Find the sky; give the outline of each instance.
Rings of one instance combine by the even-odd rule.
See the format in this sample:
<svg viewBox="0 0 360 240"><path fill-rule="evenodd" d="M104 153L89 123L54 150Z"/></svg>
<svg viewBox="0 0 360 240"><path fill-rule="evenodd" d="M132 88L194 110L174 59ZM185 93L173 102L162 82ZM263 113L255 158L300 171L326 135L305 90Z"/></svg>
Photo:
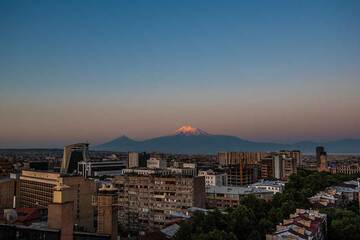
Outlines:
<svg viewBox="0 0 360 240"><path fill-rule="evenodd" d="M0 147L56 147L80 141L88 141L93 144L98 144L122 135L140 139L172 134L183 125L192 125L210 133L234 135L250 140L287 143L305 140L325 141L346 138L360 138L360 1L341 0L275 1L140 1L134 0L124 1L31 1L1 0L0 5Z"/></svg>

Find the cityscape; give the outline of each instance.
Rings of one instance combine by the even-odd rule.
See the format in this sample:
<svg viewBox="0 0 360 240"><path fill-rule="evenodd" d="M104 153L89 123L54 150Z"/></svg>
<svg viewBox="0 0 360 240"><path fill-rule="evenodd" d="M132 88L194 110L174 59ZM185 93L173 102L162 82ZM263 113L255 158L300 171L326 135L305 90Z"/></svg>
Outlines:
<svg viewBox="0 0 360 240"><path fill-rule="evenodd" d="M359 240L360 233L360 1L314 1L165 1L161 0L149 1L27 1L0 1L0 240L296 240Z"/></svg>

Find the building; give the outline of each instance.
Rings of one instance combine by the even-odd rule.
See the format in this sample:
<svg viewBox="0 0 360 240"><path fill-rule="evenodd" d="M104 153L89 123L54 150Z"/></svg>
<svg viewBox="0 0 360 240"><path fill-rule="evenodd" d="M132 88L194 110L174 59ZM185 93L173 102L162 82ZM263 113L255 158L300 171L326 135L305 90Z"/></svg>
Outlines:
<svg viewBox="0 0 360 240"><path fill-rule="evenodd" d="M14 208L13 207L14 203L15 189L15 180L7 177L5 178L0 178L0 209Z"/></svg>
<svg viewBox="0 0 360 240"><path fill-rule="evenodd" d="M274 194L278 193L282 193L284 189L285 185L285 182L281 181L274 181L264 180L260 180L260 181L250 185L250 187L252 187L269 191L274 193Z"/></svg>
<svg viewBox="0 0 360 240"><path fill-rule="evenodd" d="M316 208L321 207L328 207L345 206L349 203L353 201L358 201L358 200L360 189L359 185L358 187L359 182L355 181L356 185L355 186L351 185L349 185L345 183L340 186L332 186L327 188L323 191L321 191L317 193L313 196L309 198L309 202Z"/></svg>
<svg viewBox="0 0 360 240"><path fill-rule="evenodd" d="M103 184L98 192L96 204L97 210L97 232L101 234L106 234L112 236L111 240L116 240L118 235L117 206L117 194L118 190L111 184Z"/></svg>
<svg viewBox="0 0 360 240"><path fill-rule="evenodd" d="M259 152L219 152L218 155L218 161L221 166L236 165L243 163L254 164L258 164L263 156L267 154Z"/></svg>
<svg viewBox="0 0 360 240"><path fill-rule="evenodd" d="M20 207L37 208L47 208L49 204L53 202L54 194L54 187L60 184L66 185L70 187L70 191L72 194L74 204L75 222L78 226L89 232L94 231L93 221L94 223L94 211L91 204L92 195L96 190L95 182L85 179L81 176L74 176L64 175L60 173L54 172L31 171L23 170L19 178L19 182L18 186L19 188L18 194L19 193L18 199Z"/></svg>
<svg viewBox="0 0 360 240"><path fill-rule="evenodd" d="M329 165L328 167L327 156L326 152L324 152L320 154L319 159L320 159L319 162L318 171L321 172L329 172L330 170Z"/></svg>
<svg viewBox="0 0 360 240"><path fill-rule="evenodd" d="M133 231L161 228L171 223L174 217L179 215L183 216L188 208L194 207L205 208L205 184L204 177L177 176L167 175L169 176L151 175L139 175L130 174L122 176L115 176L114 183L119 190L118 200L119 210L119 222L123 228Z"/></svg>
<svg viewBox="0 0 360 240"><path fill-rule="evenodd" d="M249 164L242 162L239 163L241 164L235 165L227 166L225 170L227 175L227 184L230 186L243 186L248 185L254 183L258 180L258 169L259 165L255 164Z"/></svg>
<svg viewBox="0 0 360 240"><path fill-rule="evenodd" d="M152 169L159 169L166 168L167 166L167 161L164 159L160 159L152 157L150 157L147 161L147 168Z"/></svg>
<svg viewBox="0 0 360 240"><path fill-rule="evenodd" d="M88 151L89 145L88 143L79 143L70 145L64 147L63 160L61 166L61 173L66 174L72 174L77 172L78 167L78 163L82 161L89 161L89 155Z"/></svg>
<svg viewBox="0 0 360 240"><path fill-rule="evenodd" d="M78 167L77 172L86 178L88 177L109 176L113 176L120 175L122 171L126 166L126 162L119 160L104 160L100 161L82 161L78 163Z"/></svg>
<svg viewBox="0 0 360 240"><path fill-rule="evenodd" d="M150 155L144 152L142 153L133 152L129 152L128 155L128 161L127 168L133 168L142 167L146 167L147 165L147 161L150 157Z"/></svg>
<svg viewBox="0 0 360 240"><path fill-rule="evenodd" d="M74 220L75 216L74 209L74 201L73 194L70 187L58 182L54 188L53 197L53 201L48 204L48 228L52 229L56 229L60 230L60 240L73 240L74 230Z"/></svg>
<svg viewBox="0 0 360 240"><path fill-rule="evenodd" d="M360 161L358 160L344 160L342 161L336 161L329 163L328 162L329 168L331 173L339 173L352 175L353 174L359 174L360 172Z"/></svg>
<svg viewBox="0 0 360 240"><path fill-rule="evenodd" d="M227 186L227 174L225 173L217 173L214 171L210 169L208 170L200 170L198 174L198 176L204 176L205 178L205 185L208 186Z"/></svg>
<svg viewBox="0 0 360 240"><path fill-rule="evenodd" d="M14 169L12 163L7 159L0 159L0 178L4 177L8 177L11 172L13 172Z"/></svg>
<svg viewBox="0 0 360 240"><path fill-rule="evenodd" d="M279 179L283 180L287 180L290 176L297 173L297 163L295 158L289 157L282 155L281 157L280 155L280 160L281 170L280 177Z"/></svg>
<svg viewBox="0 0 360 240"><path fill-rule="evenodd" d="M272 200L273 192L265 190L260 188L250 187L240 187L218 186L206 186L206 203L207 207L212 208L226 208L235 207L239 205L242 197L247 195L252 194L261 199L268 201Z"/></svg>
<svg viewBox="0 0 360 240"><path fill-rule="evenodd" d="M278 224L274 233L266 235L266 240L281 240L286 239L309 240L322 240L326 239L327 229L327 218L326 214L322 214L315 210L311 210L297 209L295 213L290 215L289 219L284 219L282 223Z"/></svg>
<svg viewBox="0 0 360 240"><path fill-rule="evenodd" d="M320 161L320 156L325 153L326 154L325 150L323 146L320 146L316 147L316 159L319 164Z"/></svg>

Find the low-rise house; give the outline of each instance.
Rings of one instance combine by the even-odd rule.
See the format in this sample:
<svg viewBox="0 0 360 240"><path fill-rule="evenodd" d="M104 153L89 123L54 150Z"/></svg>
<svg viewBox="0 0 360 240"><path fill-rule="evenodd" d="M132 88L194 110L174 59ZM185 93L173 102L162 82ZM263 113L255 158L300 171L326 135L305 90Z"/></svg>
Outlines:
<svg viewBox="0 0 360 240"><path fill-rule="evenodd" d="M259 188L257 189L262 189L273 192L274 194L277 193L282 193L285 185L285 182L281 181L276 181L262 180L260 181L250 185L252 187Z"/></svg>
<svg viewBox="0 0 360 240"><path fill-rule="evenodd" d="M290 215L289 219L284 219L282 223L278 224L274 233L266 235L266 240L281 240L285 239L308 240L322 240L326 239L327 229L327 218L326 214L322 214L317 211L313 210L297 209L295 213Z"/></svg>

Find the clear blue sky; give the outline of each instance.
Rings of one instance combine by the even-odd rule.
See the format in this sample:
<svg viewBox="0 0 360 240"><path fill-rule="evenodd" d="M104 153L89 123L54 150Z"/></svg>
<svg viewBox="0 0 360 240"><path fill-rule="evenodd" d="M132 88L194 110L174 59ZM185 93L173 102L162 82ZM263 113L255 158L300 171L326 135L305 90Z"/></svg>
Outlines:
<svg viewBox="0 0 360 240"><path fill-rule="evenodd" d="M71 142L85 140L96 143L124 134L140 139L172 133L177 128L186 123L210 132L235 135L248 139L284 142L309 139L316 140L328 140L340 138L360 138L360 1L277 1L53 1L4 1L0 1L0 147L29 146L59 146Z"/></svg>

